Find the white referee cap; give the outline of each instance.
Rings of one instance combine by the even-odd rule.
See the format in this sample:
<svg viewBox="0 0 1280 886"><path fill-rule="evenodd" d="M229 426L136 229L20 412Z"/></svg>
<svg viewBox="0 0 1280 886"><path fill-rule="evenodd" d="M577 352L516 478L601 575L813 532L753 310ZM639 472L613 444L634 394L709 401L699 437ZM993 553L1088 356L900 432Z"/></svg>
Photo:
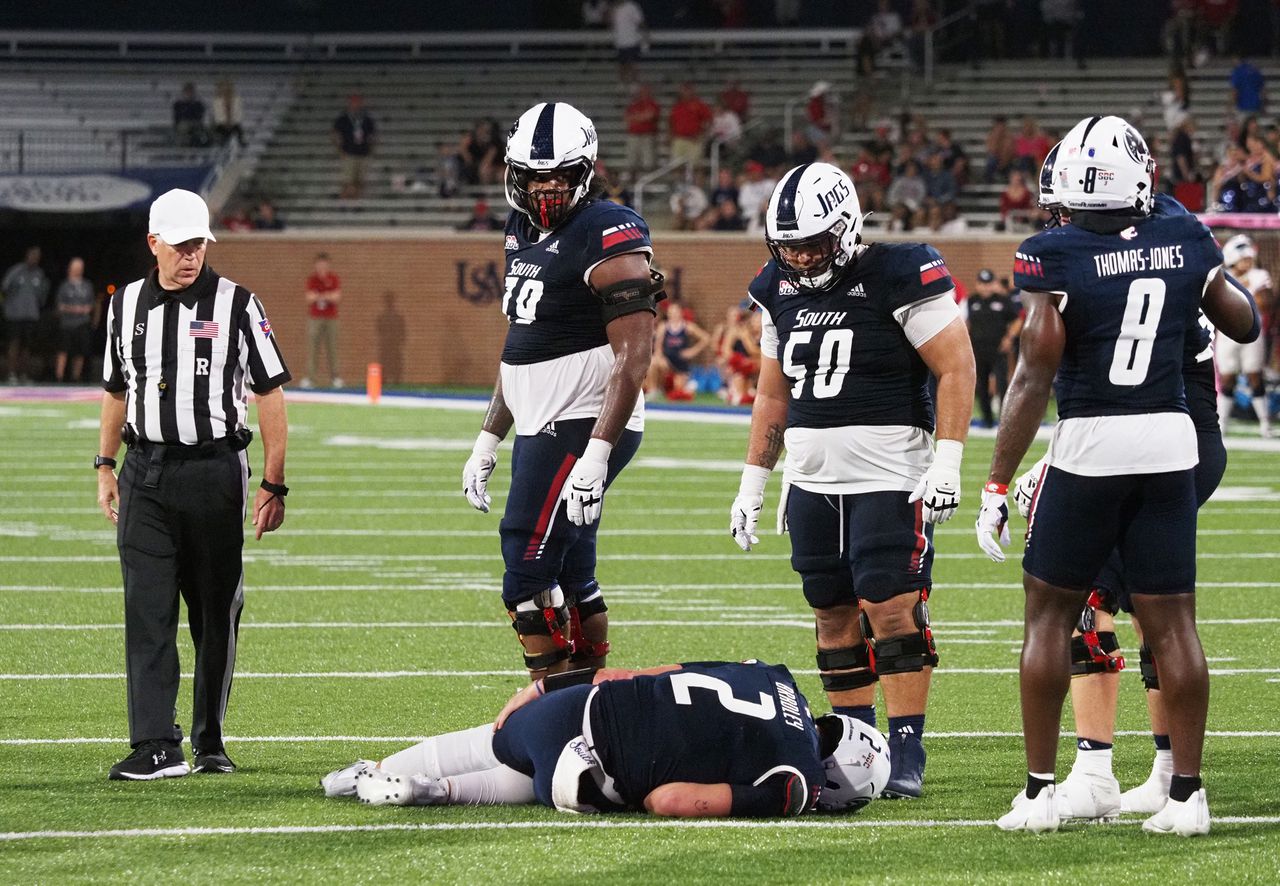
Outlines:
<svg viewBox="0 0 1280 886"><path fill-rule="evenodd" d="M149 232L171 246L202 237L211 242L217 242L211 232L208 207L203 198L193 192L181 189L173 189L159 196L151 205L149 219Z"/></svg>

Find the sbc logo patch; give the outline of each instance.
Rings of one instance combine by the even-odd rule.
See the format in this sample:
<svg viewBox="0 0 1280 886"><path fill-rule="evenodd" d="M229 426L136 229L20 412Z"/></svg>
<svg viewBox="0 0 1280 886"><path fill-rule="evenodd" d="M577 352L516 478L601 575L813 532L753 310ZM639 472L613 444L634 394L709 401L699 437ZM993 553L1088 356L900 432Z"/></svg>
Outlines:
<svg viewBox="0 0 1280 886"><path fill-rule="evenodd" d="M265 338L270 338L272 330L268 319L265 318L257 322Z"/></svg>

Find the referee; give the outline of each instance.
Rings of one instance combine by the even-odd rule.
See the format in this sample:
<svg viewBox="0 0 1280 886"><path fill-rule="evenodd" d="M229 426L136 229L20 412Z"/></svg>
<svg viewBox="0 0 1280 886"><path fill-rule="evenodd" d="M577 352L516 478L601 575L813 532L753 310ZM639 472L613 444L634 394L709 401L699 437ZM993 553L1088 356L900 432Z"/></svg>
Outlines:
<svg viewBox="0 0 1280 886"><path fill-rule="evenodd" d="M261 304L253 294L205 265L206 244L212 241L207 204L196 193L174 189L160 196L151 206L147 241L157 265L148 276L116 291L109 302L99 450L94 463L98 478L98 504L115 525L124 583L128 715L132 753L110 769L110 780L146 780L187 775L191 771L181 750L182 728L175 722L179 672L177 644L179 593L185 601L196 656L191 736L195 772L234 772L223 743L223 725L232 679L243 593L242 546L249 477L246 384L255 394L264 455L263 478L252 506L257 538L280 527L284 518L284 472L287 425L282 385L290 378ZM129 447L117 482L115 457L122 439Z"/></svg>

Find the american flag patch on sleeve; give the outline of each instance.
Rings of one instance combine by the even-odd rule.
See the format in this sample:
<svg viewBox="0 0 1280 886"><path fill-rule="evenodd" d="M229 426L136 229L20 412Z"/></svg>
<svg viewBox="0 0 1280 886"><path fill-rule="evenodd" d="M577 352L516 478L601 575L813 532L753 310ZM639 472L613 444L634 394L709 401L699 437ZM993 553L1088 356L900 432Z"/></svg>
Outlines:
<svg viewBox="0 0 1280 886"><path fill-rule="evenodd" d="M629 241L642 241L645 237L636 223L626 223L621 225L605 229L602 233L602 249L607 250Z"/></svg>
<svg viewBox="0 0 1280 886"><path fill-rule="evenodd" d="M938 280L946 278L950 276L949 272L943 259L940 258L920 266L920 279L921 285L927 285Z"/></svg>
<svg viewBox="0 0 1280 886"><path fill-rule="evenodd" d="M197 320L192 320L189 326L189 337L214 339L219 336L219 324L213 321Z"/></svg>
<svg viewBox="0 0 1280 886"><path fill-rule="evenodd" d="M1031 255L1019 252L1015 252L1014 273L1026 276L1038 277L1043 278L1044 274L1043 268L1039 258Z"/></svg>

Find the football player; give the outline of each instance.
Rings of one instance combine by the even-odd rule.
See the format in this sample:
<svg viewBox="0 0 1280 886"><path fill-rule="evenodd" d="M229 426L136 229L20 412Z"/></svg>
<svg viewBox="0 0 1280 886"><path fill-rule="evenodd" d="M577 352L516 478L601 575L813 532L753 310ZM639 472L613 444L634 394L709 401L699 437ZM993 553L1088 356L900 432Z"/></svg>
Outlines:
<svg viewBox="0 0 1280 886"><path fill-rule="evenodd" d="M952 279L940 254L925 243L863 245L860 234L863 217L851 179L835 166L815 162L791 169L776 186L766 211L766 241L773 255L748 288L762 312L761 368L740 489L731 509L731 534L745 552L754 546L766 481L784 446L787 450L778 529L790 528L792 561L816 620L817 660L824 688L835 711L875 724L874 687L880 681L888 714L892 769L884 797L920 797L925 765L923 732L931 672L937 661L926 602L932 586L933 526L952 517L959 501L961 459L973 406L976 372L969 337L955 300ZM928 387L930 371L938 378L937 417Z"/></svg>
<svg viewBox="0 0 1280 886"><path fill-rule="evenodd" d="M1260 316L1248 295L1230 286L1222 270L1222 255L1209 231L1188 213L1152 213L1154 162L1139 132L1117 116L1082 119L1061 142L1053 172L1055 198L1071 213L1071 224L1041 232L1021 244L1015 258L1015 283L1023 290L1028 316L977 524L978 542L993 560L1003 561L1008 535L1007 487L1047 408L1051 387L1055 388L1059 415L1052 442L1052 463L1041 478L1031 510L1024 561L1025 627L1020 683L1028 772L1026 787L999 823L1006 830L1054 831L1059 825L1054 770L1061 706L1069 684L1070 636L1094 582L1113 550L1119 548L1130 598L1160 670L1173 762L1169 801L1143 825L1151 833L1207 834L1210 814L1199 774L1208 699L1208 672L1195 627L1194 604L1197 440L1183 389L1183 351L1202 309L1212 324L1237 341L1252 341L1260 332Z"/></svg>
<svg viewBox="0 0 1280 886"><path fill-rule="evenodd" d="M1225 433L1233 407L1237 375L1244 374L1250 387L1252 405L1258 418L1260 435L1264 438L1271 437L1271 424L1263 373L1266 355L1265 341L1261 338L1246 344L1240 344L1219 333L1215 343L1216 362L1219 374L1218 418L1221 429ZM1261 311L1265 314L1272 298L1272 281L1269 273L1256 265L1257 250L1251 239L1246 234L1236 234L1223 245L1224 262L1231 274L1250 290Z"/></svg>
<svg viewBox="0 0 1280 886"><path fill-rule="evenodd" d="M652 251L646 222L629 208L601 199L594 179L598 140L592 121L567 103L546 101L523 113L509 132L506 151L506 197L512 208L505 227L506 275L502 309L510 322L495 389L474 448L463 469L463 492L471 506L487 514L491 501L486 485L497 463L497 445L515 427L511 485L499 531L504 562L503 597L532 679L567 669L570 660L579 665L602 665L609 650L607 608L595 577L596 539L604 492L639 448L644 420L641 386L651 358L657 298L661 297L661 276L649 268Z"/></svg>
<svg viewBox="0 0 1280 886"><path fill-rule="evenodd" d="M1114 614L1120 609L1130 615L1141 644L1141 624L1133 617L1119 552L1113 551L1093 586L1071 642L1071 693L1077 740L1077 755L1067 778L1055 787L1055 799L1060 818L1111 819L1121 812L1157 813L1168 800L1172 769L1168 729L1160 693L1156 666L1148 645L1140 645L1141 676L1144 684L1156 750L1150 777L1141 785L1122 794L1111 766L1120 672L1125 665L1115 633ZM1215 409L1215 382L1212 329L1201 311L1198 324L1189 331L1183 359L1183 379L1189 413L1196 430L1198 462L1195 468L1196 503L1202 505L1217 487L1225 471L1227 457ZM1014 498L1022 517L1029 517L1038 484L1051 460L1051 451L1018 480ZM1069 222L1069 212L1064 214L1053 192L1053 168L1057 147L1047 157L1041 176L1039 206L1052 212L1053 224ZM1186 214L1184 206L1163 195L1156 196L1152 211L1154 216Z"/></svg>
<svg viewBox="0 0 1280 886"><path fill-rule="evenodd" d="M876 795L888 776L887 743L882 735L858 720L833 714L815 719L786 667L751 661L690 663L635 670L588 668L547 676L516 693L493 723L431 738L376 763L365 759L321 779L326 796L354 796L371 805L478 805L539 804L577 813L646 810L657 815L685 817L724 816L775 817L796 815L812 810L856 810Z"/></svg>

